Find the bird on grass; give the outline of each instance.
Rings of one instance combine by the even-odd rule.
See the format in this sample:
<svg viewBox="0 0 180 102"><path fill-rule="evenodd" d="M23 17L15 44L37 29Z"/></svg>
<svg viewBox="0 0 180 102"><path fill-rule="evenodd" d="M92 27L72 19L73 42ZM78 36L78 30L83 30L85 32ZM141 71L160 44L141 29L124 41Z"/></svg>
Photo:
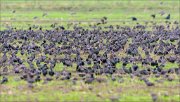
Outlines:
<svg viewBox="0 0 180 102"><path fill-rule="evenodd" d="M169 20L170 18L170 14L168 14L168 15L165 19Z"/></svg>
<svg viewBox="0 0 180 102"><path fill-rule="evenodd" d="M157 94L153 93L151 95L153 102L157 102L158 97Z"/></svg>
<svg viewBox="0 0 180 102"><path fill-rule="evenodd" d="M15 13L16 11L17 10L13 10L12 13Z"/></svg>
<svg viewBox="0 0 180 102"><path fill-rule="evenodd" d="M1 81L1 84L7 83L8 82L8 78L4 77L3 77Z"/></svg>
<svg viewBox="0 0 180 102"><path fill-rule="evenodd" d="M154 20L156 16L157 15L153 14L151 16Z"/></svg>
<svg viewBox="0 0 180 102"><path fill-rule="evenodd" d="M162 17L165 13L165 11L160 11L159 13Z"/></svg>
<svg viewBox="0 0 180 102"><path fill-rule="evenodd" d="M37 19L39 17L36 16L34 17L33 18L33 19Z"/></svg>
<svg viewBox="0 0 180 102"><path fill-rule="evenodd" d="M147 86L154 86L154 83L153 83L148 80L146 80L144 81Z"/></svg>
<svg viewBox="0 0 180 102"><path fill-rule="evenodd" d="M132 17L132 21L137 21L137 18L136 17Z"/></svg>

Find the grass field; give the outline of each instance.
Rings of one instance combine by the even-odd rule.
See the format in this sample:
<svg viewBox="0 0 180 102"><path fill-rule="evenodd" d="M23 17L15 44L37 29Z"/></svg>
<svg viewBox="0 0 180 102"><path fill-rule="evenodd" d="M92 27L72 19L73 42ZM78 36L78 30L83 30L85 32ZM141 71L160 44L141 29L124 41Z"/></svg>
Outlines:
<svg viewBox="0 0 180 102"><path fill-rule="evenodd" d="M108 24L113 24L111 25L119 24L123 24L126 20L126 25L133 25L137 23L135 22L131 22L131 17L137 17L139 22L143 24L146 21L153 21L161 23L165 21L164 17L165 18L170 12L171 16L171 20L174 21L178 21L179 19L179 2L178 0L168 1L164 1L163 4L159 4L163 1L157 0L140 0L130 1L126 0L120 1L69 1L57 1L59 0L51 1L46 0L44 1L35 1L11 0L9 1L5 0L1 0L1 29L3 29L9 26L15 26L18 28L24 28L28 27L28 24L40 25L44 27L45 28L49 28L50 25L57 22L60 25L65 25L68 23L73 23L71 22L77 23L81 21L82 25L86 25L91 24L100 20L104 16L108 17ZM156 14L156 18L154 21L150 14ZM162 11L166 12L163 16L162 16L158 13ZM47 16L42 17L43 13L47 13ZM32 18L37 17L36 20ZM15 13L11 13L14 11L15 9Z"/></svg>
<svg viewBox="0 0 180 102"><path fill-rule="evenodd" d="M180 0L138 0L130 1L126 0L118 1L117 0L97 1L92 0L92 1L64 1L57 0L53 1L47 0L42 1L40 0L36 1L30 0L0 0L1 7L0 12L0 31L8 28L15 27L18 29L28 29L29 26L36 25L41 26L45 29L51 29L50 25L57 22L57 25L63 25L67 26L67 24L72 23L81 23L81 25L85 26L99 22L101 18L105 16L108 18L108 23L105 25L126 25L130 26L134 25L138 22L141 24L143 24L148 21L156 22L163 25L166 20L164 19L170 12L171 16L170 22L180 21ZM62 80L54 80L50 82L46 83L42 81L34 84L35 86L33 89L29 88L27 82L20 80L18 76L9 75L9 83L0 85L0 102L17 101L73 101L132 101L137 102L135 101L152 102L151 93L157 93L159 102L176 102L180 101L180 78L175 74L170 75L175 79L172 81L164 81L161 83L157 82L157 80L167 80L162 77L157 78L153 75L148 78L157 85L151 87L147 87L144 82L139 80L137 77L133 78L129 75L117 78L116 81L108 80L104 83L95 82L92 84L86 84L80 80L74 85L72 81ZM169 63L164 67L167 68L178 67L178 63ZM60 71L63 69L63 64L59 64L55 66L55 70ZM131 17L137 17L138 21L137 22L132 22ZM101 78L108 79L112 78L108 76L101 76ZM165 14L162 16L158 13L165 10ZM156 14L156 19L151 18L151 14ZM72 68L68 68L68 70L73 71L75 66ZM116 66L121 67L123 63L120 63ZM47 13L47 15L43 17L43 13ZM2 79L1 75L0 79Z"/></svg>

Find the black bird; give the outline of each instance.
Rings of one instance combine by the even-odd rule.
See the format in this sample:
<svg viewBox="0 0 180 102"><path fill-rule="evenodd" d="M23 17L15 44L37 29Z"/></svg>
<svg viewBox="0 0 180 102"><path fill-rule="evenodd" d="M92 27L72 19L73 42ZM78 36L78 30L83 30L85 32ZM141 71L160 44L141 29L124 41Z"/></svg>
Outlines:
<svg viewBox="0 0 180 102"><path fill-rule="evenodd" d="M26 80L28 76L28 75L24 73L20 78Z"/></svg>
<svg viewBox="0 0 180 102"><path fill-rule="evenodd" d="M67 71L66 72L65 70L61 72L61 76L62 76L61 80L69 80L71 77L71 73Z"/></svg>
<svg viewBox="0 0 180 102"><path fill-rule="evenodd" d="M5 84L4 83L8 82L8 78L4 77L3 77L1 81L1 84Z"/></svg>
<svg viewBox="0 0 180 102"><path fill-rule="evenodd" d="M153 14L151 16L154 20L156 16L157 15Z"/></svg>
<svg viewBox="0 0 180 102"><path fill-rule="evenodd" d="M132 21L137 21L137 18L136 17L132 17Z"/></svg>
<svg viewBox="0 0 180 102"><path fill-rule="evenodd" d="M50 68L49 75L52 76L55 74L53 70L51 69Z"/></svg>
<svg viewBox="0 0 180 102"><path fill-rule="evenodd" d="M38 82L41 80L40 76L38 76L40 75L36 76L35 81Z"/></svg>
<svg viewBox="0 0 180 102"><path fill-rule="evenodd" d="M168 61L172 63L175 63L176 59L176 57L173 57L169 56L171 57L167 58Z"/></svg>
<svg viewBox="0 0 180 102"><path fill-rule="evenodd" d="M126 61L125 61L123 62L123 66L125 66L129 63Z"/></svg>
<svg viewBox="0 0 180 102"><path fill-rule="evenodd" d="M47 69L42 69L42 73L45 77L46 76L48 72L47 73Z"/></svg>
<svg viewBox="0 0 180 102"><path fill-rule="evenodd" d="M34 83L35 81L36 80L30 77L28 77L27 80L28 83Z"/></svg>
<svg viewBox="0 0 180 102"><path fill-rule="evenodd" d="M66 29L62 26L60 26L60 29L64 30Z"/></svg>
<svg viewBox="0 0 180 102"><path fill-rule="evenodd" d="M17 11L13 10L12 13L15 13Z"/></svg>
<svg viewBox="0 0 180 102"><path fill-rule="evenodd" d="M156 102L158 98L157 94L153 93L151 95L153 102Z"/></svg>
<svg viewBox="0 0 180 102"><path fill-rule="evenodd" d="M37 19L39 17L36 16L34 17L33 18L33 19Z"/></svg>
<svg viewBox="0 0 180 102"><path fill-rule="evenodd" d="M168 14L168 15L165 19L169 20L170 18L170 14Z"/></svg>
<svg viewBox="0 0 180 102"><path fill-rule="evenodd" d="M39 27L39 30L42 30L42 27Z"/></svg>
<svg viewBox="0 0 180 102"><path fill-rule="evenodd" d="M139 72L139 73L143 75L148 75L150 73L146 70L144 69Z"/></svg>
<svg viewBox="0 0 180 102"><path fill-rule="evenodd" d="M44 80L48 81L52 81L54 79L49 77L48 77Z"/></svg>
<svg viewBox="0 0 180 102"><path fill-rule="evenodd" d="M103 19L106 20L107 20L107 17L104 16Z"/></svg>
<svg viewBox="0 0 180 102"><path fill-rule="evenodd" d="M157 59L156 61L152 61L151 64L151 66L157 66L158 68L158 64Z"/></svg>
<svg viewBox="0 0 180 102"><path fill-rule="evenodd" d="M106 24L107 22L107 17L103 17L101 20L102 24Z"/></svg>
<svg viewBox="0 0 180 102"><path fill-rule="evenodd" d="M137 65L133 65L132 67L133 71L135 71L139 68L138 67Z"/></svg>
<svg viewBox="0 0 180 102"><path fill-rule="evenodd" d="M94 80L94 78L86 78L85 81L86 84L89 84L93 82Z"/></svg>
<svg viewBox="0 0 180 102"><path fill-rule="evenodd" d="M145 84L148 86L154 86L154 83L150 82L149 80L145 80Z"/></svg>
<svg viewBox="0 0 180 102"><path fill-rule="evenodd" d="M97 23L97 25L100 25L102 23Z"/></svg>
<svg viewBox="0 0 180 102"><path fill-rule="evenodd" d="M54 23L50 25L50 27L55 28L56 27L56 23Z"/></svg>
<svg viewBox="0 0 180 102"><path fill-rule="evenodd" d="M88 84L92 83L95 79L93 74L91 74L84 79L86 84Z"/></svg>
<svg viewBox="0 0 180 102"><path fill-rule="evenodd" d="M30 30L33 28L29 27L29 31Z"/></svg>

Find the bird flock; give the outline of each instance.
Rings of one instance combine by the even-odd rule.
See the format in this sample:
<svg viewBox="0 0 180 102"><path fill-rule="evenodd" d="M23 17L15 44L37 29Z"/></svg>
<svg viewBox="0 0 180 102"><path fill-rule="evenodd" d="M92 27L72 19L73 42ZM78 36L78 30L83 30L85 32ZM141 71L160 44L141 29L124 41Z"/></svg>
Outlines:
<svg viewBox="0 0 180 102"><path fill-rule="evenodd" d="M28 81L30 87L35 83L41 81L47 82L54 80L69 80L75 83L75 82L79 80L83 80L85 84L90 84L96 81L100 83L106 81L96 76L106 75L109 76L111 80L116 81L117 76L129 75L133 77L137 77L141 80L148 86L153 86L156 84L148 80L148 76L154 75L157 77L163 76L169 81L175 80L169 75L174 74L180 75L180 30L178 22L166 22L166 25L158 25L154 22L150 28L147 23L144 25L138 24L132 27L116 25L105 26L103 27L98 25L91 25L88 29L77 25L73 25L73 29L69 30L62 26L57 27L56 29L46 30L41 27L39 30L33 30L30 26L29 30L20 30L12 29L0 31L0 68L1 84L8 83L8 75L19 76L20 80ZM165 68L169 63L174 64L178 64L178 67ZM103 22L104 24L107 18L103 18ZM62 70L58 69L62 65ZM156 17L153 14L152 17Z"/></svg>

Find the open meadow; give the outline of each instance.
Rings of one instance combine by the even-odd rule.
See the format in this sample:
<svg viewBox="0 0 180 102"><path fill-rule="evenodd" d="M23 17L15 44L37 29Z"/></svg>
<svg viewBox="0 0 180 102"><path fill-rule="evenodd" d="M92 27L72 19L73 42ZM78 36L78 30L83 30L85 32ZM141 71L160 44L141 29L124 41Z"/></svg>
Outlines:
<svg viewBox="0 0 180 102"><path fill-rule="evenodd" d="M78 0L28 0L0 0L0 102L20 101L51 101L77 101L86 102L90 101L115 102L180 102L180 13L180 0L124 0L120 1L116 0L86 0L82 1Z"/></svg>

